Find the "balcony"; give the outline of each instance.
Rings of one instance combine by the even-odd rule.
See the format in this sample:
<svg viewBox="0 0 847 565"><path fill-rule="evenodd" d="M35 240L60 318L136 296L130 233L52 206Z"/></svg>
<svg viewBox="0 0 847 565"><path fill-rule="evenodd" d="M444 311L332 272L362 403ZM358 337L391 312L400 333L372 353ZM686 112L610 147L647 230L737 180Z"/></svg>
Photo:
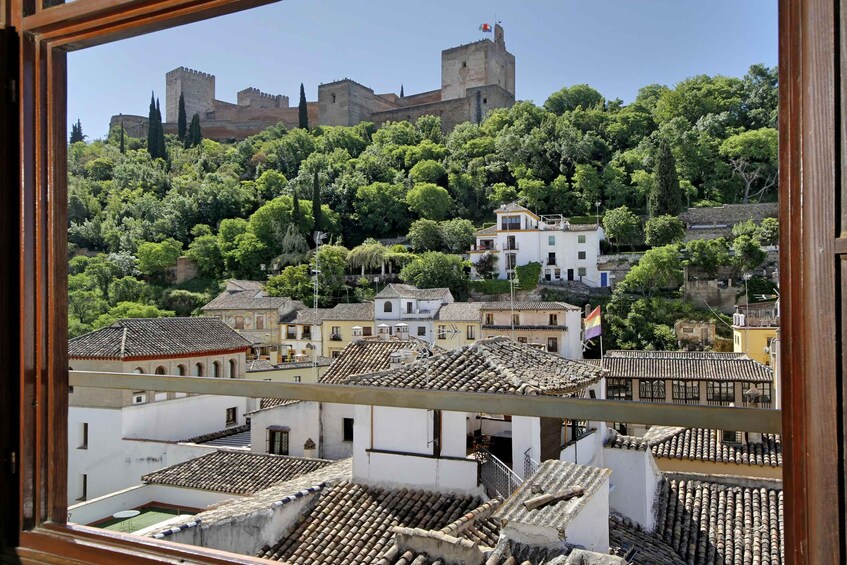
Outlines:
<svg viewBox="0 0 847 565"><path fill-rule="evenodd" d="M730 399L720 400L715 399L715 400L710 399L706 401L708 406L719 406L728 407L734 403L734 399Z"/></svg>
<svg viewBox="0 0 847 565"><path fill-rule="evenodd" d="M507 242L503 244L503 250L510 251L511 251L519 250L519 243L517 242Z"/></svg>
<svg viewBox="0 0 847 565"><path fill-rule="evenodd" d="M493 240L481 240L477 245L474 250L483 251L491 251L496 250L496 246Z"/></svg>
<svg viewBox="0 0 847 565"><path fill-rule="evenodd" d="M342 341L342 336L339 334L331 334L330 339L332 341Z"/></svg>

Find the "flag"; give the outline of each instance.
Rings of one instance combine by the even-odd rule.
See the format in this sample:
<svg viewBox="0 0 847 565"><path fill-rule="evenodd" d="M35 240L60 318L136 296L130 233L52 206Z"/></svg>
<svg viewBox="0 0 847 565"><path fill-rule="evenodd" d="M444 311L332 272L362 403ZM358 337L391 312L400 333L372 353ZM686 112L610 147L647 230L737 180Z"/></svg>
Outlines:
<svg viewBox="0 0 847 565"><path fill-rule="evenodd" d="M602 334L601 317L601 307L597 306L584 320L584 341L592 339Z"/></svg>
<svg viewBox="0 0 847 565"><path fill-rule="evenodd" d="M479 26L479 30L485 33L491 33L492 31L492 26L488 23L484 23Z"/></svg>

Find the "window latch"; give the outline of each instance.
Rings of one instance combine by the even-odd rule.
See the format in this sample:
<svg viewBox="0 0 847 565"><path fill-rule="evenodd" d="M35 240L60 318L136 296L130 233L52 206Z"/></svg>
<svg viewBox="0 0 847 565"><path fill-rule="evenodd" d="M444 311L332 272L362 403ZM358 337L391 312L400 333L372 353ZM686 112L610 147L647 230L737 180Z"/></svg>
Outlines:
<svg viewBox="0 0 847 565"><path fill-rule="evenodd" d="M16 475L17 473L16 458L16 452L12 451L10 455L10 470L12 475Z"/></svg>

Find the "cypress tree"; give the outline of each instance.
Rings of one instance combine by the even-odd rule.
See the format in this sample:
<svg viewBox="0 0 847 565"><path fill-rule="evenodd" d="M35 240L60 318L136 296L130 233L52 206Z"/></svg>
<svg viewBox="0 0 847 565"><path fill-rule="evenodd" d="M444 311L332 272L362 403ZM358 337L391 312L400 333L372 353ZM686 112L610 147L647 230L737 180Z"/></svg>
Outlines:
<svg viewBox="0 0 847 565"><path fill-rule="evenodd" d="M291 217L292 221L298 228L298 233L300 230L300 224L301 214L299 198L297 192L296 187L293 193L293 198L292 213Z"/></svg>
<svg viewBox="0 0 847 565"><path fill-rule="evenodd" d="M658 146L655 161L655 181L648 197L648 210L651 217L666 215L678 215L682 210L683 196L676 170L675 160L669 144L666 139L661 139Z"/></svg>
<svg viewBox="0 0 847 565"><path fill-rule="evenodd" d="M158 158L158 137L157 130L156 107L154 94L151 91L151 99L148 116L147 148L147 150L152 159Z"/></svg>
<svg viewBox="0 0 847 565"><path fill-rule="evenodd" d="M180 141L184 141L187 130L187 120L184 97L183 93L181 91L178 106L178 138Z"/></svg>
<svg viewBox="0 0 847 565"><path fill-rule="evenodd" d="M403 84L401 84L400 97L403 98L404 96L404 88Z"/></svg>
<svg viewBox="0 0 847 565"><path fill-rule="evenodd" d="M72 124L70 139L70 143L81 142L79 141L84 141L85 136L82 131L81 122L78 118L77 124Z"/></svg>
<svg viewBox="0 0 847 565"><path fill-rule="evenodd" d="M304 86L302 82L300 86L299 111L299 127L307 130L309 129L307 104L305 95Z"/></svg>
<svg viewBox="0 0 847 565"><path fill-rule="evenodd" d="M120 142L119 149L121 154L125 154L125 133L124 124L125 123L121 122L120 137Z"/></svg>
<svg viewBox="0 0 847 565"><path fill-rule="evenodd" d="M184 139L184 147L187 148L193 147L199 145L202 139L202 135L199 118L199 114L195 113L193 116Z"/></svg>
<svg viewBox="0 0 847 565"><path fill-rule="evenodd" d="M318 170L316 169L314 173L312 203L312 208L314 223L314 230L319 232L321 224L321 199L319 179Z"/></svg>
<svg viewBox="0 0 847 565"><path fill-rule="evenodd" d="M157 149L158 157L167 160L167 152L164 135L162 120L159 101L160 100L156 99L156 110L157 132Z"/></svg>

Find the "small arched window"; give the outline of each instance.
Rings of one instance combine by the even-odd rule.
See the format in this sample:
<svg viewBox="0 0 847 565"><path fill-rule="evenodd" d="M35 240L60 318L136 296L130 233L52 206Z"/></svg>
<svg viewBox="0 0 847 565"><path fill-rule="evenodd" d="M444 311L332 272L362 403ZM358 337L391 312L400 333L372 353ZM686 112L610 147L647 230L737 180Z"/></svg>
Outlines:
<svg viewBox="0 0 847 565"><path fill-rule="evenodd" d="M229 378L236 378L237 374L236 364L235 360L230 359L228 363L229 369Z"/></svg>
<svg viewBox="0 0 847 565"><path fill-rule="evenodd" d="M181 364L177 366L177 375L181 376L185 376L187 374L187 370L185 365Z"/></svg>
<svg viewBox="0 0 847 565"><path fill-rule="evenodd" d="M137 367L133 372L135 374L143 374L144 372L144 371L141 367Z"/></svg>
<svg viewBox="0 0 847 565"><path fill-rule="evenodd" d="M392 308L392 304L390 301L386 301L384 307L384 312L388 313L391 312L392 312L393 306Z"/></svg>
<svg viewBox="0 0 847 565"><path fill-rule="evenodd" d="M194 365L193 376L204 376L204 369L203 364L198 362Z"/></svg>
<svg viewBox="0 0 847 565"><path fill-rule="evenodd" d="M214 378L219 378L221 375L221 366L219 362L215 361L213 363L211 376Z"/></svg>
<svg viewBox="0 0 847 565"><path fill-rule="evenodd" d="M165 367L163 366L158 366L155 371L155 374L158 375L163 375L167 374L167 371Z"/></svg>

